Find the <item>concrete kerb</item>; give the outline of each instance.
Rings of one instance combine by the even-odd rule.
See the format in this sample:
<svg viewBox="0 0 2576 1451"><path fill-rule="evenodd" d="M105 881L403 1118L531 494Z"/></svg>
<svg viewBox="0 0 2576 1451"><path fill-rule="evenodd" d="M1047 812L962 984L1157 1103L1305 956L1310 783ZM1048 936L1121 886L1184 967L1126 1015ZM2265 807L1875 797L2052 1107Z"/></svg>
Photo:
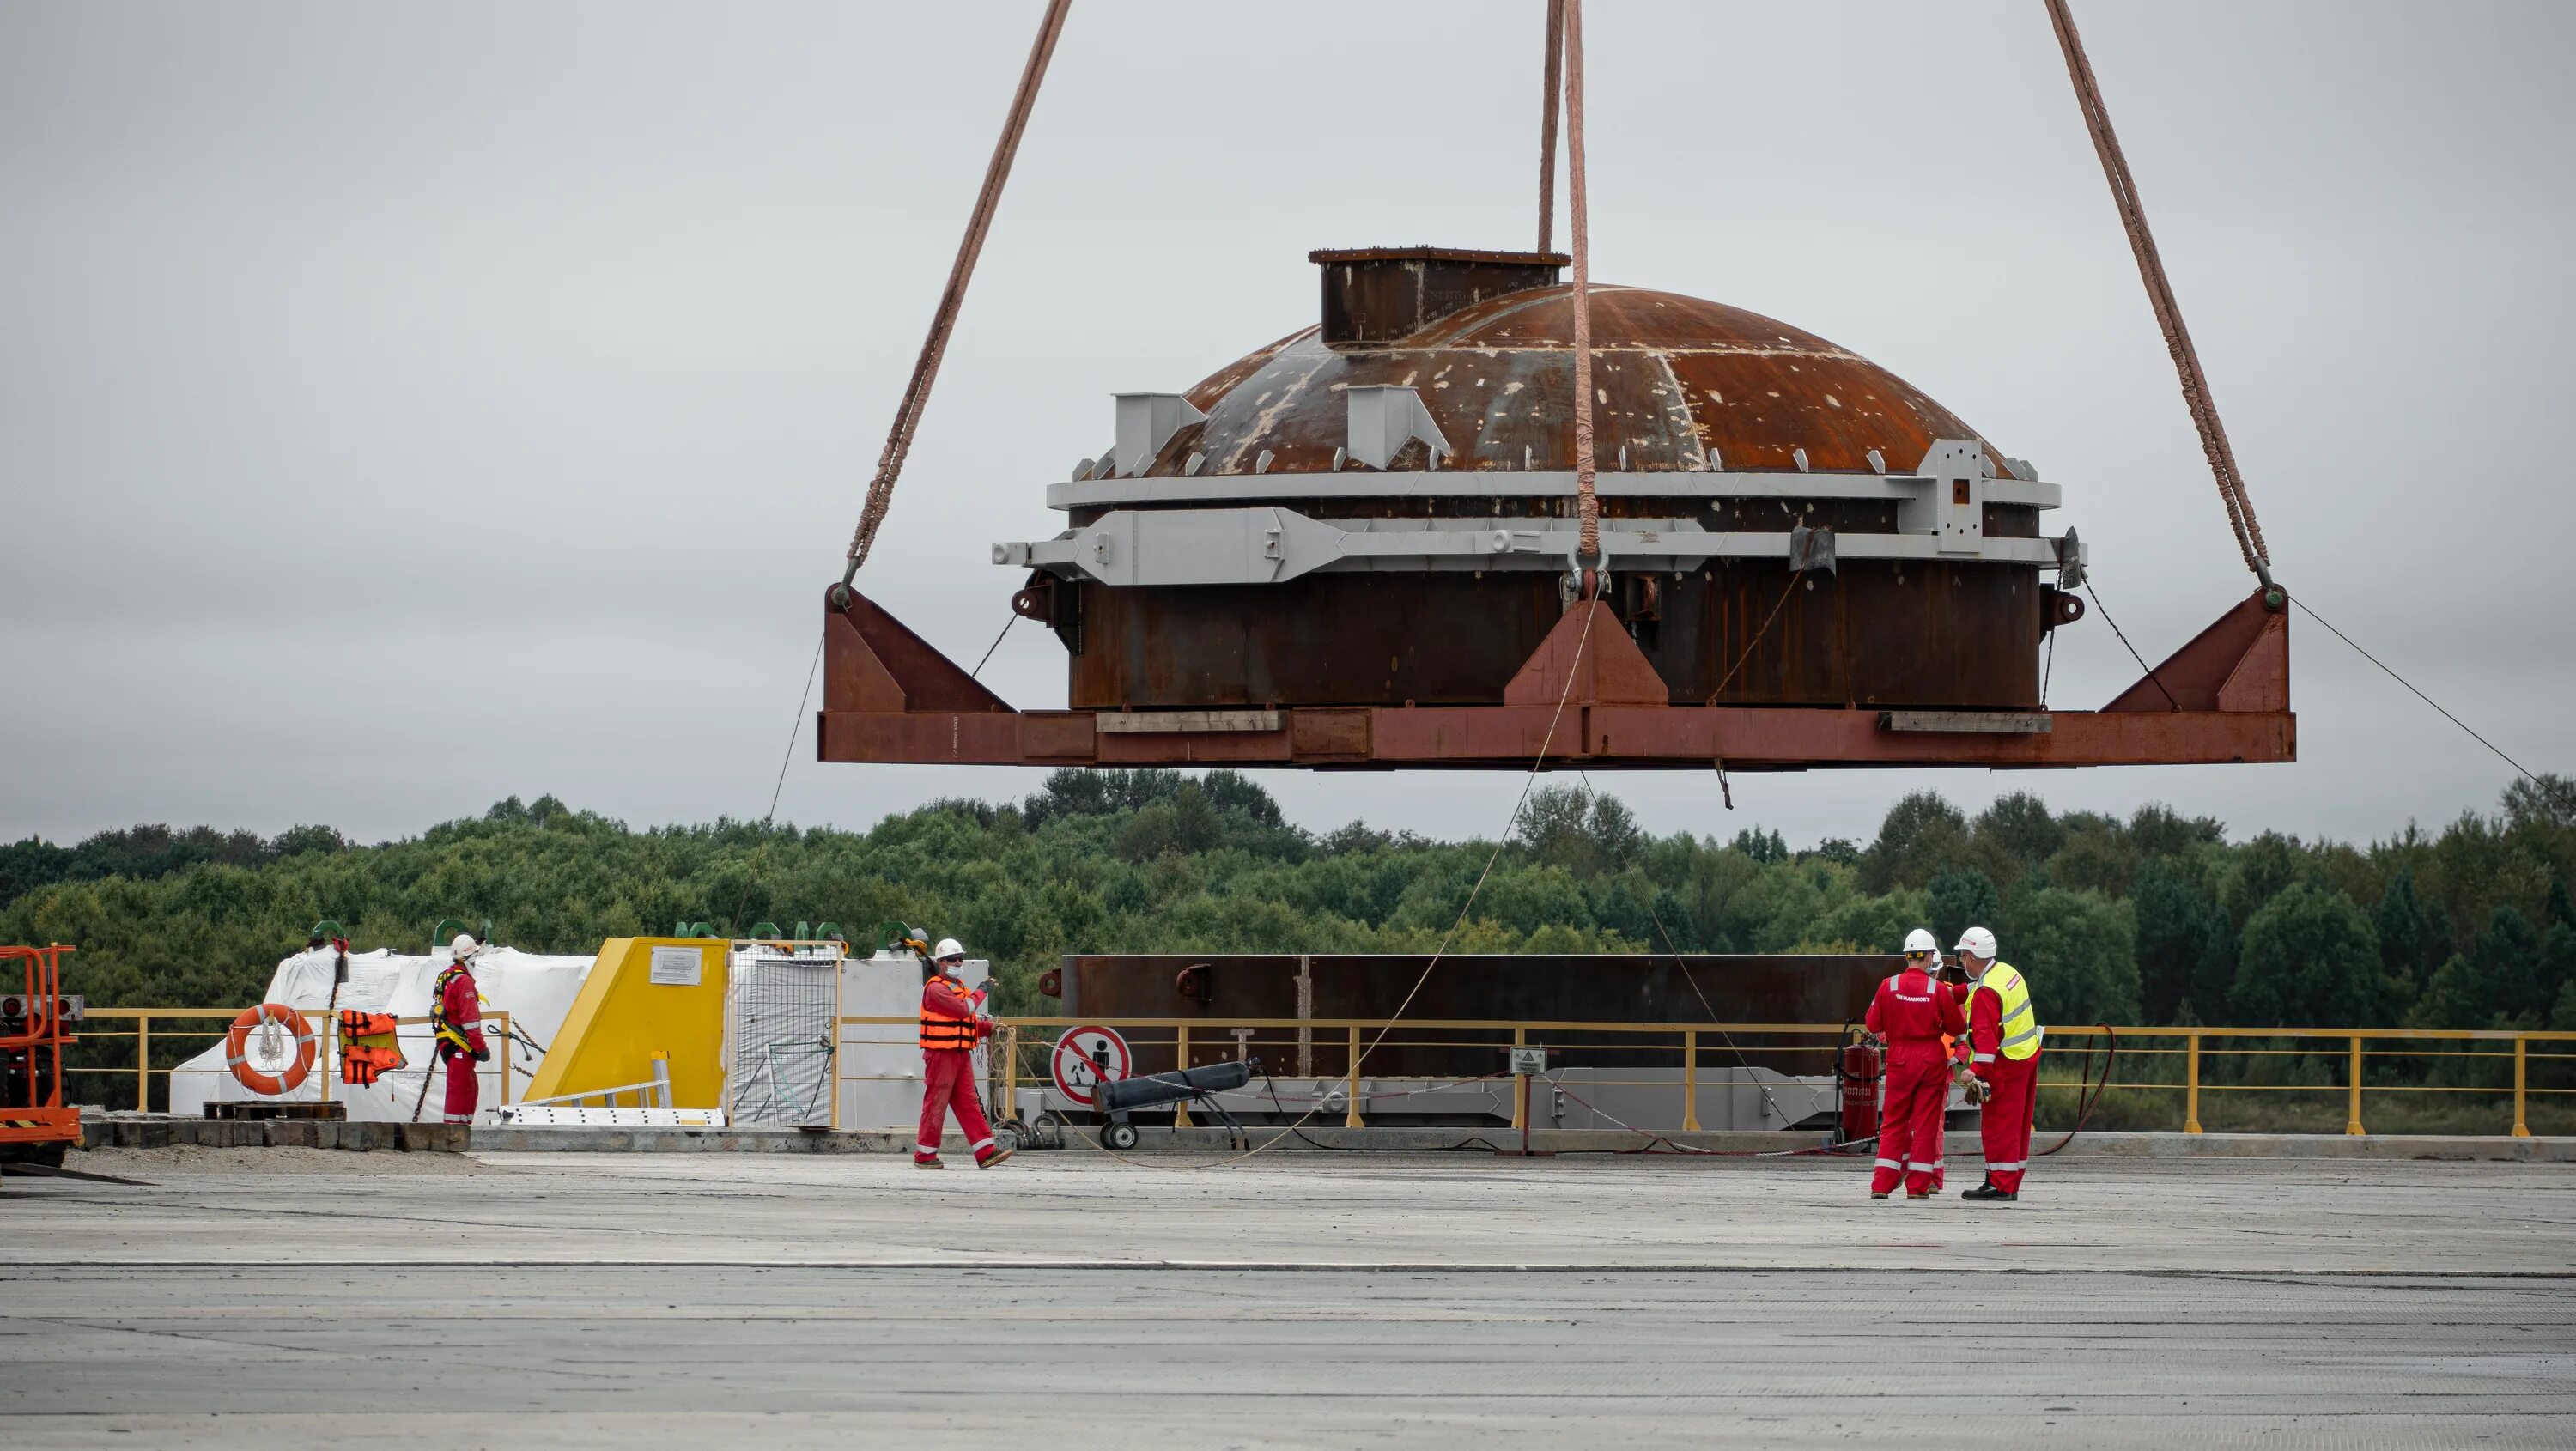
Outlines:
<svg viewBox="0 0 2576 1451"><path fill-rule="evenodd" d="M902 1130L825 1133L778 1129L581 1128L312 1121L226 1121L116 1114L84 1116L83 1148L288 1147L390 1152L881 1154L910 1152L914 1135ZM2086 1132L2064 1150L2060 1158L2218 1158L2576 1163L2576 1137L2123 1133ZM1248 1129L1251 1143L1281 1155L1341 1151L1414 1153L1520 1147L1520 1137L1506 1130L1383 1127L1355 1129L1309 1126L1292 1135L1274 1127ZM1824 1146L1821 1136L1770 1132L1671 1134L1661 1143L1731 1161L1751 1154L1779 1159ZM1241 1149L1223 1129L1140 1127L1136 1156L1175 1153L1217 1157ZM1636 1151L1643 1140L1627 1131L1532 1130L1528 1142L1534 1151L1563 1154ZM1953 1164L1975 1165L1982 1156L1975 1133L1951 1133L1944 1153ZM1062 1150L1029 1153L1095 1153L1093 1131L1074 1129ZM1863 1160L1863 1151L1841 1156L1812 1153L1796 1156L1819 1162ZM943 1145L944 1156L967 1159L965 1143L953 1135Z"/></svg>
<svg viewBox="0 0 2576 1451"><path fill-rule="evenodd" d="M460 1125L298 1120L211 1120L164 1115L83 1113L82 1144L83 1149L184 1147L223 1148L290 1147L358 1151L463 1152L469 1148L471 1129Z"/></svg>

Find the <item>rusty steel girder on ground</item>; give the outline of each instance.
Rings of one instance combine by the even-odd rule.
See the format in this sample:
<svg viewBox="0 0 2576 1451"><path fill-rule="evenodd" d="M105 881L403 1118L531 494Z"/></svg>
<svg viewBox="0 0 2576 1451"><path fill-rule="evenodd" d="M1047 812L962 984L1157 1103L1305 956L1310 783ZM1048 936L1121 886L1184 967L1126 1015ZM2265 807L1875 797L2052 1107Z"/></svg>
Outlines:
<svg viewBox="0 0 2576 1451"><path fill-rule="evenodd" d="M1675 703L1672 691L1606 602L1584 602L1566 611L1530 658L1477 705L1268 706L1176 711L1016 711L871 601L852 592L846 609L826 604L825 699L818 717L817 752L821 761L1056 766L1282 766L1328 768L1528 767L1798 769L1850 766L2066 767L2095 765L2289 762L2296 759L2296 719L2289 702L2287 612L2278 593L2256 591L2100 711L1783 706Z"/></svg>
<svg viewBox="0 0 2576 1451"><path fill-rule="evenodd" d="M1402 1017L1416 1023L1812 1024L1857 1021L1877 983L1901 966L1893 954L1536 954L1450 954L1433 966L1428 954L1067 954L1055 978L1066 1021L1172 1018L1206 1022L1190 1039L1192 1066L1235 1056L1239 1046L1276 1075L1340 1077L1350 1071L1347 1029L1278 1027L1292 1019L1328 1023ZM1398 1024L1366 1054L1364 1072L1382 1076L1475 1077L1496 1072L1513 1029L1414 1028ZM1830 1071L1813 1036L1772 1034L1747 1026L1704 1038L1705 1061L1714 1066L1758 1066L1793 1075ZM1549 1045L1559 1066L1671 1068L1680 1033L1648 1037L1540 1030L1531 1039ZM1138 1074L1171 1070L1178 1036L1163 1026L1128 1031ZM1227 1024L1265 1022L1238 1045Z"/></svg>

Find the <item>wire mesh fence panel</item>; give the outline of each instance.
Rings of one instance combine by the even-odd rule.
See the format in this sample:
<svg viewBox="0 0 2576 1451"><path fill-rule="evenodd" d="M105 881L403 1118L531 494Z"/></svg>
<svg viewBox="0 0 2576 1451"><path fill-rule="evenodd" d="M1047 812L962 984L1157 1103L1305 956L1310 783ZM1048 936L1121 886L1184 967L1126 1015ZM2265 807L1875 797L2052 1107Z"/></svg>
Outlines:
<svg viewBox="0 0 2576 1451"><path fill-rule="evenodd" d="M828 1124L831 1116L832 1067L839 965L836 957L749 951L736 957L727 993L725 1036L726 1099L730 1123L746 1126L789 1127Z"/></svg>

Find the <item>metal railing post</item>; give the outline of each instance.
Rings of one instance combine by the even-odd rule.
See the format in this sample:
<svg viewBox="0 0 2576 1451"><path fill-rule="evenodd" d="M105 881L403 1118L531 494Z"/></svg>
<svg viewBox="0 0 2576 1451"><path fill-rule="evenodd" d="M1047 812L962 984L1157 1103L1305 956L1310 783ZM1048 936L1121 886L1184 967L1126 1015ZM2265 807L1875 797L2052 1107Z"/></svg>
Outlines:
<svg viewBox="0 0 2576 1451"><path fill-rule="evenodd" d="M327 1103L332 1100L332 1078L337 1069L338 1048L336 1015L326 1013L321 1033L324 1049L322 1056L319 1095L320 1101Z"/></svg>
<svg viewBox="0 0 2576 1451"><path fill-rule="evenodd" d="M2201 1037L2198 1033L2187 1035L2186 1125L2184 1130L2186 1134L2199 1134L2204 1131L2198 1117L2200 1086Z"/></svg>
<svg viewBox="0 0 2576 1451"><path fill-rule="evenodd" d="M1522 1090L1515 1093L1512 1130L1523 1131L1529 1127L1528 1112L1528 1096L1525 1082L1518 1086ZM1518 1048L1525 1047L1527 1041L1526 1028L1514 1028L1513 1033L1513 1047Z"/></svg>
<svg viewBox="0 0 2576 1451"><path fill-rule="evenodd" d="M1182 1024L1176 1028L1176 1071L1185 1074L1189 1067L1190 1049L1190 1031L1188 1025ZM1177 1130L1195 1127L1185 1099L1176 1104L1174 1126Z"/></svg>
<svg viewBox="0 0 2576 1451"><path fill-rule="evenodd" d="M2514 1119L2511 1136L2517 1138L2531 1138L2526 1117L2527 1065L2527 1039L2517 1032L2514 1041L2514 1094L2513 1099Z"/></svg>
<svg viewBox="0 0 2576 1451"><path fill-rule="evenodd" d="M1684 1037L1684 1088L1685 1102L1681 1124L1682 1131L1695 1133L1702 1130L1697 1113L1697 1067L1698 1035L1695 1030L1686 1030Z"/></svg>
<svg viewBox="0 0 2576 1451"><path fill-rule="evenodd" d="M2362 1070L2363 1038L2355 1035L2350 1041L2350 1079L2347 1135L2360 1136L2366 1133L2362 1121Z"/></svg>
<svg viewBox="0 0 2576 1451"><path fill-rule="evenodd" d="M513 1055L510 1050L514 1045L509 1012L503 1011L496 1014L500 1023L502 1040L500 1057L502 1066L499 1099L500 1106L507 1107L510 1103ZM328 1098L327 1077L324 1096Z"/></svg>
<svg viewBox="0 0 2576 1451"><path fill-rule="evenodd" d="M1002 1115L1007 1118L1016 1116L1018 1081L1018 1026L1005 1024L1000 1030L999 1035L1004 1054Z"/></svg>
<svg viewBox="0 0 2576 1451"><path fill-rule="evenodd" d="M137 1018L138 1057L137 1074L137 1112L149 1112L149 1071L150 1015L146 1012Z"/></svg>
<svg viewBox="0 0 2576 1451"><path fill-rule="evenodd" d="M1347 1110L1344 1127L1356 1129L1366 1126L1360 1110L1360 1071L1362 1059L1361 1028L1355 1024L1349 1029L1348 1040Z"/></svg>

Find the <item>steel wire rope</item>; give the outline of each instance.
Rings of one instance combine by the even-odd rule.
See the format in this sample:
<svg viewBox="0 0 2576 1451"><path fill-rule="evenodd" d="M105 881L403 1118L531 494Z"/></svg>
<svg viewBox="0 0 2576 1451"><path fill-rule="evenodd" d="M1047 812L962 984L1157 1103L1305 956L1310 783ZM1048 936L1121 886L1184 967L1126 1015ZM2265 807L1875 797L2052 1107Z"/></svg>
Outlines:
<svg viewBox="0 0 2576 1451"><path fill-rule="evenodd" d="M2538 778L2521 764L2428 695L2318 613L2308 601L2285 590L2284 595L2355 651L2518 772L2527 780L2538 783Z"/></svg>
<svg viewBox="0 0 2576 1451"><path fill-rule="evenodd" d="M1803 571L1793 571L1786 587L1761 625L1748 640L1732 666L1705 700L1704 704L1714 705L1718 698L1732 681L1767 634L1803 577Z"/></svg>
<svg viewBox="0 0 2576 1451"><path fill-rule="evenodd" d="M1019 617L1017 613L1013 612L970 673L970 679L980 677L980 672L992 657Z"/></svg>
<svg viewBox="0 0 2576 1451"><path fill-rule="evenodd" d="M795 711L773 787L773 795L761 823L762 835L734 914L725 923L728 933L737 927L757 882L771 842L770 828L783 793L784 778L792 762L796 743L803 729L805 711L824 651L825 638L818 638L808 675Z"/></svg>
<svg viewBox="0 0 2576 1451"><path fill-rule="evenodd" d="M2089 576L2082 585L2095 608L2100 610L2106 623L2110 624L2119 640L2140 666L2146 677L2163 694L2172 710L2179 712L2182 708L2157 675L2153 666L2148 665L2105 607L2101 605Z"/></svg>

